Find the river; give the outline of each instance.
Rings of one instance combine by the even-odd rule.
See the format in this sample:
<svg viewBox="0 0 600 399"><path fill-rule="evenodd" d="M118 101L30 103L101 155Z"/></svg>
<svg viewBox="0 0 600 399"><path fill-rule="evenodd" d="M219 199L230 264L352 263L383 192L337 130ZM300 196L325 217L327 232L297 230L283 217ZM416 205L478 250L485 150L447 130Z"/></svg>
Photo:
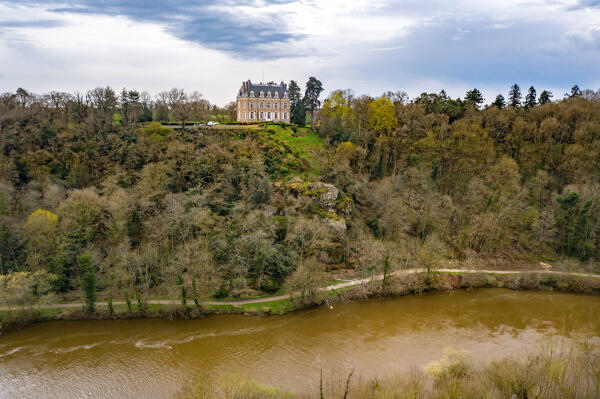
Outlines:
<svg viewBox="0 0 600 399"><path fill-rule="evenodd" d="M170 398L198 375L209 373L238 372L263 383L301 392L316 390L321 367L326 376L341 375L353 368L362 378L387 375L439 359L445 346L469 350L477 362L508 356L522 356L539 348L540 342L553 335L568 340L584 337L600 340L600 297L537 291L513 291L502 289L482 289L472 293L461 291L344 303L331 309L325 307L265 318L231 315L218 315L199 320L173 321L152 319L138 320L59 322L40 323L0 338L0 398Z"/></svg>

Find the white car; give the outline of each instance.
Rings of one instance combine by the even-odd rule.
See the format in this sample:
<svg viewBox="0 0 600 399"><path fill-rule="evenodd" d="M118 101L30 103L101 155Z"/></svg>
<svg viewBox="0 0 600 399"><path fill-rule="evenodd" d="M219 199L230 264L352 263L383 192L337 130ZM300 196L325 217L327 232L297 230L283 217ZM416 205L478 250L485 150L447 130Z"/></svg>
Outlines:
<svg viewBox="0 0 600 399"><path fill-rule="evenodd" d="M205 125L210 126L214 126L219 124L218 122L210 121Z"/></svg>

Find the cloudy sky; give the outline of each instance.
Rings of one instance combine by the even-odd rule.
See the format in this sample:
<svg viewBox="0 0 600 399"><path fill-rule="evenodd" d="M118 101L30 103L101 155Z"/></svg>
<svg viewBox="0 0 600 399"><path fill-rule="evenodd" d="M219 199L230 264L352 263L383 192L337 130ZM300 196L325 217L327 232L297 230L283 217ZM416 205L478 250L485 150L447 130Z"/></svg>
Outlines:
<svg viewBox="0 0 600 399"><path fill-rule="evenodd" d="M209 100L221 105L233 100L242 80L280 80L305 82L309 76L318 76L326 89L351 88L358 94L380 95L384 90L405 90L411 97L423 92L445 90L454 97L463 96L466 89L478 87L489 101L499 93L506 94L511 83L518 82L523 91L532 84L538 89L551 89L559 99L573 84L594 89L600 88L600 0L496 0L474 1L406 0L402 1L372 0L238 0L70 0L61 2L26 0L0 0L0 91L13 91L21 87L40 93L51 90L80 91L103 85L145 90L153 94L176 86L191 91L198 90Z"/></svg>

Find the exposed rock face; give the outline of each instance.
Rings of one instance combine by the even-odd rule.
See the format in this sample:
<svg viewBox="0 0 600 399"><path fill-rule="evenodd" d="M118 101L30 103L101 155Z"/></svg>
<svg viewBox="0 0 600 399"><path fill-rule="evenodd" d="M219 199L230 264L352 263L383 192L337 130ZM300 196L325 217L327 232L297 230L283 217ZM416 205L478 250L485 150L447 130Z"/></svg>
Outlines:
<svg viewBox="0 0 600 399"><path fill-rule="evenodd" d="M319 202L322 206L326 208L331 212L335 212L336 199L338 199L339 191L333 184L318 182L314 182L316 183L311 183L308 187L308 189L318 195Z"/></svg>
<svg viewBox="0 0 600 399"><path fill-rule="evenodd" d="M307 183L296 175L289 183L285 184L285 188L298 197L307 197L313 200L318 206L313 212L319 214L323 223L327 225L332 233L338 238L339 242L343 241L347 228L346 223L342 215L351 215L353 207L352 200L338 189L335 185L328 183L321 182ZM276 185L277 190L282 187L280 185ZM337 256L332 256L332 258L337 258ZM336 263L333 259L331 263Z"/></svg>
<svg viewBox="0 0 600 399"><path fill-rule="evenodd" d="M327 219L327 222L329 227L340 239L343 238L346 232L347 228L346 224L344 219L340 218L341 219Z"/></svg>

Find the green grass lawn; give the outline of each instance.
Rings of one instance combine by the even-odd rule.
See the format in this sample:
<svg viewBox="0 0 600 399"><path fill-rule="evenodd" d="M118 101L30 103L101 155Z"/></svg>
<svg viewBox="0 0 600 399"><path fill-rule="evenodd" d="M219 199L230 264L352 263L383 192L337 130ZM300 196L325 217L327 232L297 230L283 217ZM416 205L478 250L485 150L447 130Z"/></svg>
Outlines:
<svg viewBox="0 0 600 399"><path fill-rule="evenodd" d="M322 138L309 128L303 127L296 127L296 132L294 132L291 126L283 126L275 124L267 125L266 130L274 135L274 137L281 140L299 157L307 161L315 168L317 167L314 161L313 154L321 150L324 143Z"/></svg>

